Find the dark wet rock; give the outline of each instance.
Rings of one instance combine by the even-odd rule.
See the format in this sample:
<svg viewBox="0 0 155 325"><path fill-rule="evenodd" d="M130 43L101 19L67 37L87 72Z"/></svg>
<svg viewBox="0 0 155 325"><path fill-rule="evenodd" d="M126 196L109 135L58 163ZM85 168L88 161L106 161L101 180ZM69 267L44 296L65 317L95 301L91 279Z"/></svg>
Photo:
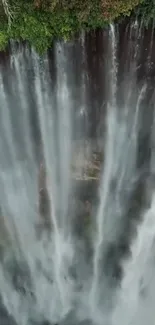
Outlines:
<svg viewBox="0 0 155 325"><path fill-rule="evenodd" d="M11 282L16 291L18 291L22 294L24 295L28 293L31 298L33 295L33 291L31 277L30 271L26 262L22 261L17 261L17 259L15 258L13 258L7 262L4 266L6 278L6 280Z"/></svg>
<svg viewBox="0 0 155 325"><path fill-rule="evenodd" d="M2 302L2 300L0 297L0 325L17 325L15 321L11 315L9 315L9 314L4 306Z"/></svg>
<svg viewBox="0 0 155 325"><path fill-rule="evenodd" d="M87 200L91 202L93 199L93 203L96 200L98 195L97 190L99 184L98 180L76 180L75 183L75 187L73 188L73 192L77 198L81 201L87 201Z"/></svg>

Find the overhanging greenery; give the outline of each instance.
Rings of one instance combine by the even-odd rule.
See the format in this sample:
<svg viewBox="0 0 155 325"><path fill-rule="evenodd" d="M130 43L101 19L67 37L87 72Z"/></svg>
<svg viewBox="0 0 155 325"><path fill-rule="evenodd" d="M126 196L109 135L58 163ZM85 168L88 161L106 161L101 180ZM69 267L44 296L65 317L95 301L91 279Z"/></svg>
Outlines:
<svg viewBox="0 0 155 325"><path fill-rule="evenodd" d="M53 39L67 39L71 37L76 33L83 29L85 30L96 29L101 27L121 16L130 15L138 5L145 11L149 4L155 0L26 0L28 1L20 0L1 0L0 13L0 49L5 49L10 39L30 41L28 42L35 47L37 51L41 53L47 50L51 46Z"/></svg>

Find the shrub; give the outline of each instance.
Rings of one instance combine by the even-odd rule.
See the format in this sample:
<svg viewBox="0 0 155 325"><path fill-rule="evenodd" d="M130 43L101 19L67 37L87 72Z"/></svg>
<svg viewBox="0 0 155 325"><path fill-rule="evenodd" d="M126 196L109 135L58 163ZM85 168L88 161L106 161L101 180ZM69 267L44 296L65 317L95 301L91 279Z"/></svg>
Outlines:
<svg viewBox="0 0 155 325"><path fill-rule="evenodd" d="M22 40L26 40L33 46L34 46L39 53L43 53L45 51L51 46L53 39L67 39L71 37L76 33L81 31L82 29L87 30L101 28L108 23L121 16L129 15L132 11L142 0L66 0L29 0L25 1L23 0L1 0L0 15L1 20L0 25L0 49L4 49L9 39ZM11 14L11 25L8 29L8 17L6 17L6 11L1 4L7 1L7 5Z"/></svg>

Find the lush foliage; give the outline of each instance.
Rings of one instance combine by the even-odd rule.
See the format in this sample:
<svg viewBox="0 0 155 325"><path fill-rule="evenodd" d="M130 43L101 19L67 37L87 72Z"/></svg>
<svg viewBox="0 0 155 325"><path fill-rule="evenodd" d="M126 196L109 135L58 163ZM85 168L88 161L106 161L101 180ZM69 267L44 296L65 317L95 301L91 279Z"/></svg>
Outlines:
<svg viewBox="0 0 155 325"><path fill-rule="evenodd" d="M155 0L146 0L141 4L142 5L138 7L136 11L136 14L141 17L142 21L145 26L149 26L147 25L152 24L154 25L155 13Z"/></svg>
<svg viewBox="0 0 155 325"><path fill-rule="evenodd" d="M130 0L126 1L122 0L102 0L101 3L102 10L104 17L105 17L109 20L113 20L121 15L128 16L130 15L133 9L134 8L143 1L139 0Z"/></svg>
<svg viewBox="0 0 155 325"><path fill-rule="evenodd" d="M21 40L27 40L40 52L44 52L47 48L51 46L52 41L54 38L61 39L67 39L74 35L82 29L88 30L91 29L95 29L103 26L121 15L129 15L135 6L142 2L142 0L61 0L26 0L28 1L20 0L0 0L2 1L0 9L0 48L4 49L9 39Z"/></svg>

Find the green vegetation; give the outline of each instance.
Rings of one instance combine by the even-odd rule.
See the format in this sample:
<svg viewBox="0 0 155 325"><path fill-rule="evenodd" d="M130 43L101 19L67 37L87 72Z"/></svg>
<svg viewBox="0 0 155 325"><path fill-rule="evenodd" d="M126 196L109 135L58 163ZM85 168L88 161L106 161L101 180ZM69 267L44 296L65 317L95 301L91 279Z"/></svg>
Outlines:
<svg viewBox="0 0 155 325"><path fill-rule="evenodd" d="M136 12L137 15L141 17L142 20L144 25L147 27L151 24L155 25L154 24L155 14L155 0L146 0L142 2L141 6L137 7Z"/></svg>
<svg viewBox="0 0 155 325"><path fill-rule="evenodd" d="M96 29L104 26L115 19L123 16L130 15L134 8L144 2L144 7L142 4L142 8L145 7L145 3L153 2L153 0L26 0L1 0L0 11L0 49L4 49L7 45L9 39L21 40L25 40L35 47L38 52L42 53L50 47L54 39L68 39L83 29L85 30ZM154 8L152 10L153 13Z"/></svg>

